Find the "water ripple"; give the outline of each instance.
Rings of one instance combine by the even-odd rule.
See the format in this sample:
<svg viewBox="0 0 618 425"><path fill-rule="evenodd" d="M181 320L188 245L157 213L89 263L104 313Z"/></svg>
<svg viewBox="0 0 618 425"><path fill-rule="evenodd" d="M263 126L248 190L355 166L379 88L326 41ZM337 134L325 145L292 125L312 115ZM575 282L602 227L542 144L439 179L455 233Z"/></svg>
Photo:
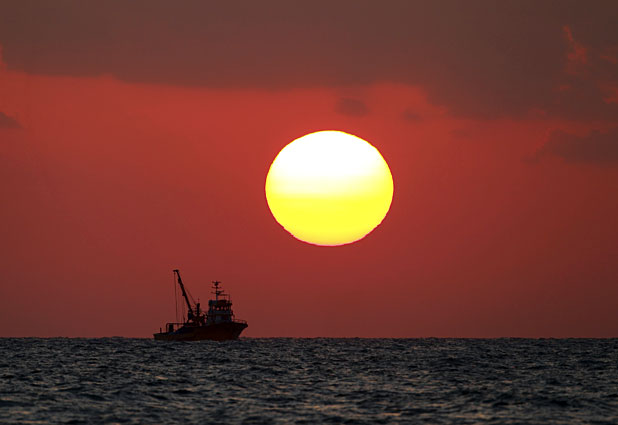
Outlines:
<svg viewBox="0 0 618 425"><path fill-rule="evenodd" d="M0 423L24 424L29 423L103 424L184 423L206 424L227 423L257 424L300 423L437 423L452 424L493 423L520 424L557 423L614 423L618 410L618 340L571 339L557 340L498 339L493 340L439 339L244 339L228 342L167 343L143 339L106 338L98 339L0 339Z"/></svg>

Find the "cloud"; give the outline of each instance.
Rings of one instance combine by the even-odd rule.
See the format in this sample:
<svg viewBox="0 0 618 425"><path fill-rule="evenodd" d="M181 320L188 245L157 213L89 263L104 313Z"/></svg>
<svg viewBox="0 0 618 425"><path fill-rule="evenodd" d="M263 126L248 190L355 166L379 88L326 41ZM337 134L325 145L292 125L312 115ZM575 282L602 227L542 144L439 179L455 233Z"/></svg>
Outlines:
<svg viewBox="0 0 618 425"><path fill-rule="evenodd" d="M161 0L86 2L75 0L55 2L43 1L3 2L0 8L0 39L8 68L33 73L87 76L110 74L123 81L193 86L278 89L354 85L388 82L421 86L432 103L445 106L457 116L484 118L527 115L531 110L543 111L546 115L575 119L618 119L618 103L605 102L604 87L618 85L618 64L606 59L618 42L618 2L534 1L447 0L438 2L398 0L383 2L356 0L337 0L234 2L188 1L176 4Z"/></svg>
<svg viewBox="0 0 618 425"><path fill-rule="evenodd" d="M591 132L585 136L579 136L559 130L553 131L549 136L547 141L542 148L538 150L532 160L537 160L547 156L553 156L561 158L568 162L581 163L591 163L611 165L618 165L618 128L615 128L606 133L602 133L596 130Z"/></svg>
<svg viewBox="0 0 618 425"><path fill-rule="evenodd" d="M588 63L588 57L587 50L582 44L577 42L574 38L571 30L569 26L565 25L563 28L564 35L569 45L569 51L567 54L567 72L571 74L579 74L578 66L585 65Z"/></svg>
<svg viewBox="0 0 618 425"><path fill-rule="evenodd" d="M337 112L343 115L359 117L367 115L369 112L369 110L365 104L361 100L350 98L341 98L338 102L335 109Z"/></svg>
<svg viewBox="0 0 618 425"><path fill-rule="evenodd" d="M417 122L422 121L422 119L421 115L417 113L410 109L406 109L402 114L402 118L406 121L413 122Z"/></svg>
<svg viewBox="0 0 618 425"><path fill-rule="evenodd" d="M464 129L454 129L449 132L449 133L452 137L460 139L463 139L470 138L471 134L470 132Z"/></svg>
<svg viewBox="0 0 618 425"><path fill-rule="evenodd" d="M18 121L2 112L0 112L0 128L21 128L21 126Z"/></svg>

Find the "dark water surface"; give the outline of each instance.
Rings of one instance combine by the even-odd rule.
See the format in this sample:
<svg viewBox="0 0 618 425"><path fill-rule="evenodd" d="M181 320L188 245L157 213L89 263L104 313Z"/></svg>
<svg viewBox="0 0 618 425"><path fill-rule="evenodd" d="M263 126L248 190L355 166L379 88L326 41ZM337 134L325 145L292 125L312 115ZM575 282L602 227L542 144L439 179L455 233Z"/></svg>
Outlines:
<svg viewBox="0 0 618 425"><path fill-rule="evenodd" d="M173 343L139 339L110 338L98 339L6 339L0 339L0 423L285 423L429 423L433 424L494 423L561 423L618 424L618 339L575 339L553 340L502 339L486 340L462 339L251 339L220 343L214 342Z"/></svg>

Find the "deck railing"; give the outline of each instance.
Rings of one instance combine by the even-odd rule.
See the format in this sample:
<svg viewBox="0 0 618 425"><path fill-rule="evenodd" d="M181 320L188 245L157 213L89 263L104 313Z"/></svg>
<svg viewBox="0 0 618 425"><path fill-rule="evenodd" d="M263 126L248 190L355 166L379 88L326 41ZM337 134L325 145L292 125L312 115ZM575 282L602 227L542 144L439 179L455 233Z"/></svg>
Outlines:
<svg viewBox="0 0 618 425"><path fill-rule="evenodd" d="M187 325L189 323L183 322L167 322L165 328L165 332L173 332L182 327L183 326ZM247 325L247 321L244 320L234 319L231 321L234 323L238 323ZM171 324L171 329L170 327Z"/></svg>

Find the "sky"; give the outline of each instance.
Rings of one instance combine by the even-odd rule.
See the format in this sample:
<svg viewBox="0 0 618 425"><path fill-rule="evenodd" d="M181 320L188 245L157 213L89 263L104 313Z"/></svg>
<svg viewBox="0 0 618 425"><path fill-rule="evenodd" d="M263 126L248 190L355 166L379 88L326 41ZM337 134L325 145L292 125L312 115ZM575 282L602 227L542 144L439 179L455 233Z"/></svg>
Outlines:
<svg viewBox="0 0 618 425"><path fill-rule="evenodd" d="M173 268L178 268L193 297L208 300L211 280L220 280L233 299L236 317L250 322L244 337L618 337L618 25L617 1L321 1L104 1L0 1L0 336L149 337L175 316ZM318 130L341 130L364 138L379 150L392 171L395 190L390 211L380 226L360 242L337 247L319 247L295 240L272 218L263 186L271 163L282 148L296 138Z"/></svg>

